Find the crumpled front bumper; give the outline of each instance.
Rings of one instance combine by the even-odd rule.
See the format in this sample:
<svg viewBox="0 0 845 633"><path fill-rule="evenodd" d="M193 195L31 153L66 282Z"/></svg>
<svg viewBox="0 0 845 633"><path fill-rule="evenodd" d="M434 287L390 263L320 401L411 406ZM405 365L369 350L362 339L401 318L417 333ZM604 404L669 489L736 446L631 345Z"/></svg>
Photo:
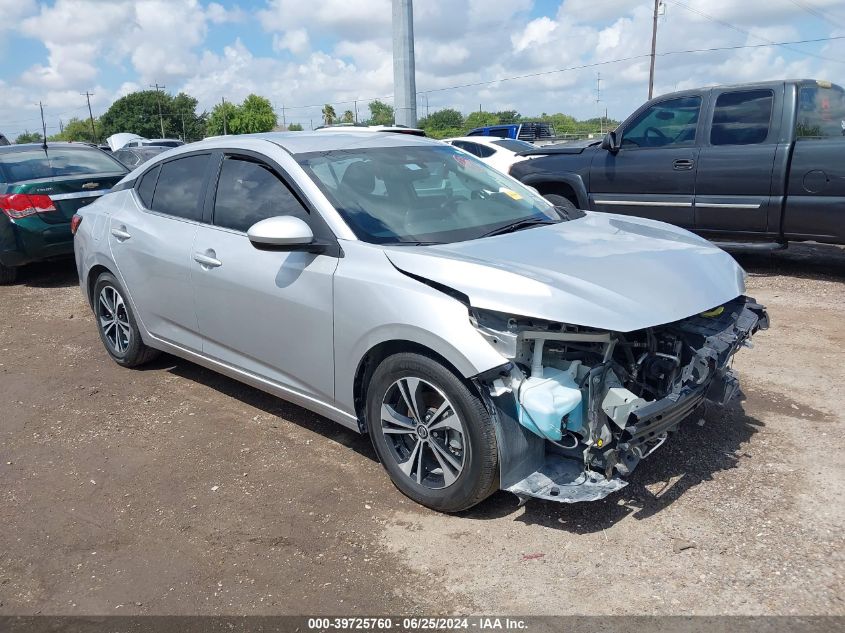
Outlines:
<svg viewBox="0 0 845 633"><path fill-rule="evenodd" d="M542 466L534 472L504 488L525 500L530 497L569 503L598 500L625 487L628 482L618 473L630 474L640 460L653 452L655 441L670 434L706 400L723 406L739 392L738 380L728 365L733 354L741 347L748 344L750 337L759 330L769 328L769 318L764 307L752 300L743 297L744 304L732 302L726 306L725 313L718 318L691 318L681 324L685 331L701 337L703 342L697 353L710 368L707 378L696 384L688 383L664 397L631 412L616 445L607 447L605 455L607 465L603 472L592 470L581 461L565 455L552 444L547 444Z"/></svg>

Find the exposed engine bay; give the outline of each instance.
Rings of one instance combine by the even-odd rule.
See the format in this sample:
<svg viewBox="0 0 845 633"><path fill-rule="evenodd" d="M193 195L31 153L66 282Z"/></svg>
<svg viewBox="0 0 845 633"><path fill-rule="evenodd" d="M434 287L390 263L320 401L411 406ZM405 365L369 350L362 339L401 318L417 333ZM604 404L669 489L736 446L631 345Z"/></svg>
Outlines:
<svg viewBox="0 0 845 633"><path fill-rule="evenodd" d="M473 308L471 315L475 327L510 363L502 369L479 378L499 418L512 418L500 426L500 442L508 456L501 465L502 486L523 498L536 497L568 502L599 499L627 485L624 478L631 474L639 462L657 450L689 415L707 400L723 406L737 394L740 386L729 364L734 353L749 342L755 331L768 328L768 314L755 300L741 296L723 305L676 322L626 333L600 331Z"/></svg>

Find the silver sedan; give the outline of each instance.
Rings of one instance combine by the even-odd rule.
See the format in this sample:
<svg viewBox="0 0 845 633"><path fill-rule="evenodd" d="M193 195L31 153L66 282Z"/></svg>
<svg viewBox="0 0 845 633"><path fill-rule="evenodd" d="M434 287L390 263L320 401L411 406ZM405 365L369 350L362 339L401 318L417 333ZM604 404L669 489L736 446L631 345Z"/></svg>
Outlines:
<svg viewBox="0 0 845 633"><path fill-rule="evenodd" d="M428 139L385 133L341 131L223 137L172 149L144 164L74 218L76 260L84 293L92 307L104 348L119 366L136 367L163 351L208 367L314 411L371 437L376 453L398 489L419 503L448 513L472 507L500 487L519 495L569 502L599 499L623 487L639 461L654 452L705 399L724 403L738 390L729 359L756 330L769 324L764 308L744 295L744 273L730 256L689 232L659 222L555 207L530 189L456 148Z"/></svg>

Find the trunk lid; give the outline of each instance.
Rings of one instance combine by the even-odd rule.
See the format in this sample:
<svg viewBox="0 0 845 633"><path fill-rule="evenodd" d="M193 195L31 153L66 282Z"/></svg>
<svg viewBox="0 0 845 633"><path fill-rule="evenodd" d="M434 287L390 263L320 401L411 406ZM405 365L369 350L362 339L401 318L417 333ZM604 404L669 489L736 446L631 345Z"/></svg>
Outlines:
<svg viewBox="0 0 845 633"><path fill-rule="evenodd" d="M15 183L9 187L8 194L20 193L49 196L52 201L56 211L43 213L39 212L39 217L47 223L56 224L67 223L76 211L90 203L106 193L126 175L121 173L102 173L76 176L45 178Z"/></svg>

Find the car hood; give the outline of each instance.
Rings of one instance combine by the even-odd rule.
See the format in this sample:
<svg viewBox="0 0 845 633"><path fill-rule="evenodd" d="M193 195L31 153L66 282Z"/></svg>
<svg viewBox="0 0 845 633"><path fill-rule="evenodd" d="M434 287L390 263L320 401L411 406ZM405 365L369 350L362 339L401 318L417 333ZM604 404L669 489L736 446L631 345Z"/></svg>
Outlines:
<svg viewBox="0 0 845 633"><path fill-rule="evenodd" d="M676 321L720 305L744 293L744 272L729 254L687 231L661 222L616 215L589 213L584 218L471 241L431 246L385 246L385 253L396 269L447 286L466 295L473 307L612 331L626 332Z"/></svg>

